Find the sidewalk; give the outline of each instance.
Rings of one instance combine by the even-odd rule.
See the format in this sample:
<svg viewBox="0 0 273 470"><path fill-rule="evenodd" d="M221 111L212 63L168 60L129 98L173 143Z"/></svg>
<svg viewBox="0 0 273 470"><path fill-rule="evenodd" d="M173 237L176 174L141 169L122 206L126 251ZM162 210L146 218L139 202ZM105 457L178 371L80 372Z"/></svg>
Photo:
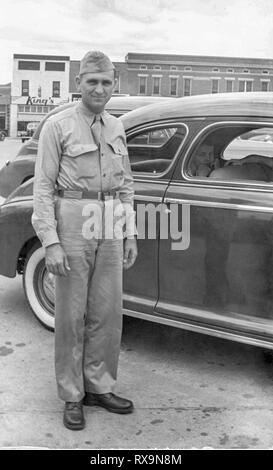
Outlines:
<svg viewBox="0 0 273 470"><path fill-rule="evenodd" d="M99 408L85 408L86 428L77 432L66 429L62 423L63 403L57 398L53 362L54 335L46 330L38 323L29 310L24 296L20 277L8 280L0 275L0 447L13 448L30 446L37 448L80 448L97 449L142 448L146 449L163 448L198 448L209 447L221 449L228 448L273 448L273 404L272 397L273 367L265 364L259 349L186 332L130 318L125 319L117 393L134 401L136 411L130 415L116 415Z"/></svg>

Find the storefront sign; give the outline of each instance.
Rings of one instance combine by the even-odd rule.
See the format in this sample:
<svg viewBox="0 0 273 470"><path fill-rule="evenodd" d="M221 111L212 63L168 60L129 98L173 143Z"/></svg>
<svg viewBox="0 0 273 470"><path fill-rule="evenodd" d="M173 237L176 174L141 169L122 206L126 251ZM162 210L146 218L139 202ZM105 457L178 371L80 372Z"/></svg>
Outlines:
<svg viewBox="0 0 273 470"><path fill-rule="evenodd" d="M40 98L36 97L31 97L29 96L25 104L28 105L39 105L43 106L54 105L54 99L51 97L50 97L47 99Z"/></svg>
<svg viewBox="0 0 273 470"><path fill-rule="evenodd" d="M21 96L23 97L18 97L12 100L12 104L19 104L31 106L48 106L53 105L55 106L67 103L69 102L69 99L57 98L50 97L46 98L39 97L33 96L27 96L29 97Z"/></svg>

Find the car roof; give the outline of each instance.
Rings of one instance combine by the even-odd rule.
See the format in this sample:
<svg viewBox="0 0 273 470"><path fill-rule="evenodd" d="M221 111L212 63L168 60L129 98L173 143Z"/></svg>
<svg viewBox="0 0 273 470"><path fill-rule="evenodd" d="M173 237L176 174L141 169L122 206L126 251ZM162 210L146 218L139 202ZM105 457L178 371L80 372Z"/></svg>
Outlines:
<svg viewBox="0 0 273 470"><path fill-rule="evenodd" d="M237 93L227 93L217 94L197 95L179 98L169 98L168 101L147 106L144 108L134 110L127 114L122 116L121 119L126 129L149 122L162 119L177 118L217 116L232 116L273 118L273 92L239 92Z"/></svg>
<svg viewBox="0 0 273 470"><path fill-rule="evenodd" d="M120 116L123 114L140 107L156 103L157 102L168 101L171 99L166 97L144 96L132 96L128 95L124 96L115 95L117 96L112 96L108 103L106 104L105 109L112 114ZM33 139L38 140L41 130L46 120L53 115L54 115L76 105L78 101L74 101L57 107L47 114L40 122L33 136Z"/></svg>

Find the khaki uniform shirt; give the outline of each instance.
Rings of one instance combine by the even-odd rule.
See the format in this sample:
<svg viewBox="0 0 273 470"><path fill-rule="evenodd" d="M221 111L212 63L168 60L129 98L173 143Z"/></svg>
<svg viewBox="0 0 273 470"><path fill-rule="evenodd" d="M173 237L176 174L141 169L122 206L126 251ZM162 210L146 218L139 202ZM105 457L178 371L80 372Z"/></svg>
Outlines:
<svg viewBox="0 0 273 470"><path fill-rule="evenodd" d="M133 181L126 144L126 137L122 122L105 111L101 112L101 125L102 131L99 149L92 136L91 127L95 116L80 102L74 106L54 115L47 120L40 134L34 182L34 209L32 219L32 223L39 238L44 247L48 246L54 243L59 243L59 238L56 229L54 193L56 188L81 191L107 191L118 190L120 199L124 206L130 207L133 213L133 200L134 196ZM125 233L128 237L132 236L137 232Z"/></svg>

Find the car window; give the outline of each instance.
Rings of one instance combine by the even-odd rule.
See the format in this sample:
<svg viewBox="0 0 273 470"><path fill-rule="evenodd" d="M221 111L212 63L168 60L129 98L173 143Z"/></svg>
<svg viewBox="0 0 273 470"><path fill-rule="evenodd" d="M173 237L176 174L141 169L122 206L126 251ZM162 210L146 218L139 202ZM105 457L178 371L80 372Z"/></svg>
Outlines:
<svg viewBox="0 0 273 470"><path fill-rule="evenodd" d="M174 128L165 128L161 129L157 129L149 131L149 132L138 135L131 139L129 144L128 144L130 147L139 145L141 146L146 144L147 145L155 147L160 147L164 145L170 138L175 133L176 129Z"/></svg>
<svg viewBox="0 0 273 470"><path fill-rule="evenodd" d="M246 124L234 125L227 124L217 128L201 140L191 155L186 166L186 174L191 177L196 178L207 178L225 180L241 180L266 183L273 183L273 127L265 127L261 124L251 125L247 123Z"/></svg>
<svg viewBox="0 0 273 470"><path fill-rule="evenodd" d="M186 128L183 124L175 127L171 126L164 126L147 129L136 133L133 135L128 137L128 149L131 167L134 172L140 172L158 174L165 172L168 169L177 153L186 135Z"/></svg>

